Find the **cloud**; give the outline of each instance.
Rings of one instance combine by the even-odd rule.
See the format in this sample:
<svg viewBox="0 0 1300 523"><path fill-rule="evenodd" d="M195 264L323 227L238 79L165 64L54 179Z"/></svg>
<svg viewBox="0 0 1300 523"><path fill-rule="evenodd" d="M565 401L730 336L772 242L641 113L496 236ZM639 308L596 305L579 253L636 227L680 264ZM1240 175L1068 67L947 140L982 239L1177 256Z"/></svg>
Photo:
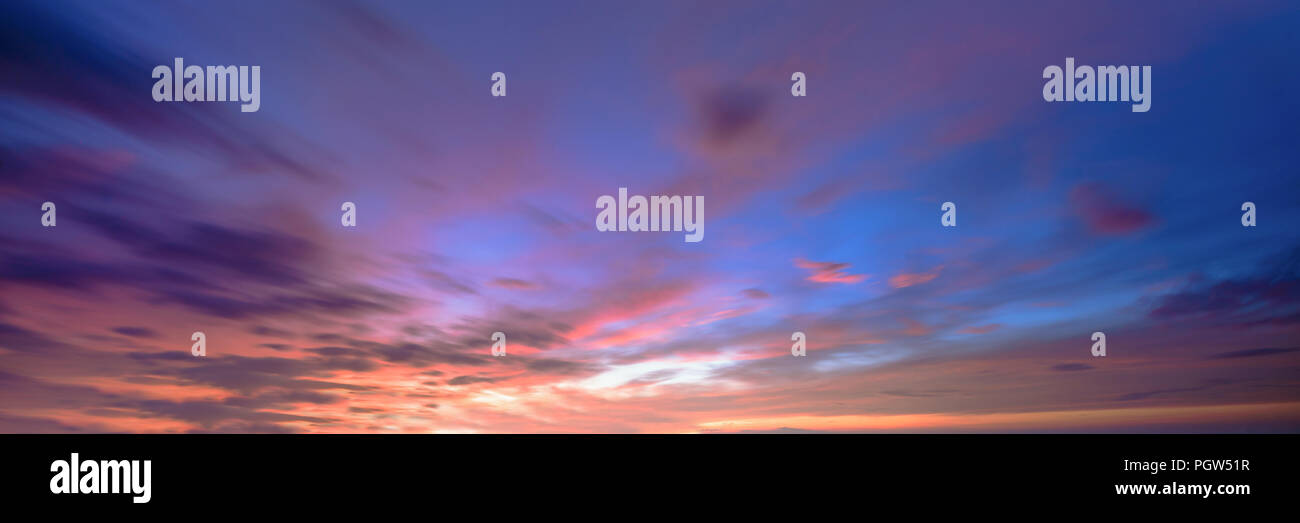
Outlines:
<svg viewBox="0 0 1300 523"><path fill-rule="evenodd" d="M25 352L50 351L68 347L67 345L52 339L40 333L7 323L0 323L0 348L16 351Z"/></svg>
<svg viewBox="0 0 1300 523"><path fill-rule="evenodd" d="M1216 378L1214 379L1203 380L1200 384L1192 386L1163 388L1125 394L1116 398L1116 401L1130 401L1143 400L1160 395L1175 395L1187 393L1198 392L1230 385L1240 382L1239 380Z"/></svg>
<svg viewBox="0 0 1300 523"><path fill-rule="evenodd" d="M458 376L447 381L448 385L458 386L482 383L493 383L504 380L509 378L501 377L493 377L467 376Z"/></svg>
<svg viewBox="0 0 1300 523"><path fill-rule="evenodd" d="M263 409L268 408L289 408L299 404L329 405L339 403L345 399L341 395L308 390L278 390L251 396L234 396L226 398L223 403L234 406Z"/></svg>
<svg viewBox="0 0 1300 523"><path fill-rule="evenodd" d="M1300 322L1300 275L1297 271L1297 262L1300 258L1300 251L1291 251L1276 261L1262 266L1253 273L1217 280L1196 277L1176 291L1156 298L1148 316L1158 320L1200 320L1222 325L1293 325Z"/></svg>
<svg viewBox="0 0 1300 523"><path fill-rule="evenodd" d="M901 318L906 327L903 333L909 336L923 336L928 335L933 332L932 328L927 326L919 321L911 318Z"/></svg>
<svg viewBox="0 0 1300 523"><path fill-rule="evenodd" d="M523 280L512 278L497 278L492 281L493 285L506 289L517 290L535 290L540 287L533 283Z"/></svg>
<svg viewBox="0 0 1300 523"><path fill-rule="evenodd" d="M80 433L102 433L107 432L105 428L101 426L81 424L77 425L67 424L56 419L7 415L0 412L0 433L9 434L57 434Z"/></svg>
<svg viewBox="0 0 1300 523"><path fill-rule="evenodd" d="M935 268L932 272L924 273L901 273L894 276L889 279L889 284L895 288L904 288L927 283L938 277L943 266Z"/></svg>
<svg viewBox="0 0 1300 523"><path fill-rule="evenodd" d="M1300 351L1300 348L1259 348L1255 349L1249 349L1213 354L1208 359L1227 359L1250 358L1289 353Z"/></svg>
<svg viewBox="0 0 1300 523"><path fill-rule="evenodd" d="M699 98L697 109L701 120L705 140L714 147L727 147L742 139L759 127L766 113L768 102L767 97L762 91L737 85L733 85L710 91Z"/></svg>
<svg viewBox="0 0 1300 523"><path fill-rule="evenodd" d="M829 262L819 262L807 260L800 258L795 261L796 266L813 272L807 279L811 281L821 283L837 283L852 284L859 283L870 276L862 274L850 274L845 271L852 265L847 263Z"/></svg>
<svg viewBox="0 0 1300 523"><path fill-rule="evenodd" d="M203 428L211 428L219 426L223 422L233 420L267 424L289 422L325 423L333 420L328 418L314 417L260 410L255 410L220 402L204 400L178 401L162 400L138 400L116 404L116 407L133 409L149 415L159 416L184 421L192 422Z"/></svg>
<svg viewBox="0 0 1300 523"><path fill-rule="evenodd" d="M1130 234L1152 226L1156 221L1154 216L1145 210L1127 203L1102 184L1095 182L1087 182L1074 186L1069 195L1070 202L1076 214L1094 234L1105 235L1121 235Z"/></svg>
<svg viewBox="0 0 1300 523"><path fill-rule="evenodd" d="M152 338L157 337L157 333L153 330L146 327L130 326L120 326L112 329L113 332L126 336L140 338Z"/></svg>
<svg viewBox="0 0 1300 523"><path fill-rule="evenodd" d="M254 335L281 338L294 338L295 336L293 332L262 325L256 325L248 327L248 332Z"/></svg>
<svg viewBox="0 0 1300 523"><path fill-rule="evenodd" d="M986 334L997 330L1001 328L1002 324L988 324L986 325L970 326L961 329L959 332L967 334Z"/></svg>
<svg viewBox="0 0 1300 523"><path fill-rule="evenodd" d="M300 267L311 266L313 261L321 255L318 247L305 239L269 230L251 230L201 222L188 222L180 225L175 235L117 215L84 209L76 215L90 227L130 249L143 258L227 274L251 281L289 286L303 283L304 279Z"/></svg>
<svg viewBox="0 0 1300 523"><path fill-rule="evenodd" d="M175 362L182 365L168 365L155 368L148 373L159 376L170 376L246 394L269 388L277 388L289 390L322 390L326 389L365 390L370 387L317 379L328 377L336 370L353 370L357 359L320 358L250 357L232 355L228 356L196 358L180 351L151 353L139 352L128 354L132 358L143 363ZM363 363L360 370L370 370L374 367Z"/></svg>
<svg viewBox="0 0 1300 523"><path fill-rule="evenodd" d="M369 343L364 344L368 349L387 362L419 367L437 364L476 366L487 365L491 361L489 356L468 353L465 346L443 343L435 343L428 346L407 342L395 344Z"/></svg>
<svg viewBox="0 0 1300 523"><path fill-rule="evenodd" d="M55 248L45 254L11 253L0 253L0 276L7 282L92 292L95 286L108 284L131 285L144 285L167 278L169 273L119 264L110 264L79 260L70 255L62 255Z"/></svg>
<svg viewBox="0 0 1300 523"><path fill-rule="evenodd" d="M217 162L225 162L243 172L278 172L318 182L328 179L326 163L308 165L302 158L328 158L324 151L312 150L292 141L288 129L263 126L271 132L260 132L237 112L214 113L196 104L161 104L137 95L142 85L136 71L149 71L157 62L145 56L154 52L110 46L122 36L112 31L121 27L110 25L89 27L84 19L69 19L61 12L37 6L5 6L0 17L0 62L5 62L10 73L0 85L1 92L53 110L83 115L148 142L169 144Z"/></svg>
<svg viewBox="0 0 1300 523"><path fill-rule="evenodd" d="M591 363L551 358L523 358L525 369L534 372L552 375L567 376L595 373L601 370L601 366Z"/></svg>

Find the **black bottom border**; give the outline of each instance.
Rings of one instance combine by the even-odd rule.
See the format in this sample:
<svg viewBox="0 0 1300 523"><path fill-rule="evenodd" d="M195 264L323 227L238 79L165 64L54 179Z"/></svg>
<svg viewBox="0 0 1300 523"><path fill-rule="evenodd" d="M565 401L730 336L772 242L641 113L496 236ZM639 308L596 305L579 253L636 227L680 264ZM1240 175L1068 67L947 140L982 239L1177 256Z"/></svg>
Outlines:
<svg viewBox="0 0 1300 523"><path fill-rule="evenodd" d="M335 508L500 511L531 515L606 514L610 505L642 516L686 510L765 512L783 509L807 514L892 506L915 509L954 500L990 502L1005 514L1044 503L1061 507L1140 506L1164 509L1247 508L1286 503L1296 491L1297 435L408 435L0 435L4 464L3 496L6 506L31 505L44 510L87 508L137 513L204 507L241 511L267 506L329 512ZM150 501L134 504L132 494L51 493L52 463L69 460L74 452L80 460L150 460ZM1177 485L1249 486L1250 494L1116 494L1116 485ZM1165 470L1151 474L1135 463L1165 462ZM1233 470L1201 470L1206 463L1232 464ZM1176 459L1186 461L1187 470L1172 470Z"/></svg>

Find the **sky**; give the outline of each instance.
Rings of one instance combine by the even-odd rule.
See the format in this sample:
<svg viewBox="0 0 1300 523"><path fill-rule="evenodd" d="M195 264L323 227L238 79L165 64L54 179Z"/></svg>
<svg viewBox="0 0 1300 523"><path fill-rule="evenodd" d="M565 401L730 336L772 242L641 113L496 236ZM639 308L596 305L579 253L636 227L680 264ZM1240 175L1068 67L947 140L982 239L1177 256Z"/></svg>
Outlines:
<svg viewBox="0 0 1300 523"><path fill-rule="evenodd" d="M0 432L473 433L1001 432L1300 432L1300 242L1296 137L1300 10L1294 2L365 2L23 2L0 4ZM177 57L191 65L259 65L261 109L242 113L237 103L154 102L152 69ZM705 239L687 243L682 232L598 232L594 201L622 188L639 195L704 196ZM1043 70L1069 58L1082 65L1151 65L1151 110L1133 113L1128 102L1045 102ZM341 225L342 202L356 203L356 228ZM507 96L491 96L491 75L507 74ZM1257 226L1241 225L1243 201L1257 205ZM957 226L940 225L942 203L955 203ZM795 71L806 73L806 97L790 95ZM507 335L507 355L491 355L493 332ZM43 202L57 204L56 226L42 226ZM807 356L790 354L794 332L806 334ZM1106 357L1092 356L1094 331L1106 334ZM206 335L206 355L191 355L193 332Z"/></svg>

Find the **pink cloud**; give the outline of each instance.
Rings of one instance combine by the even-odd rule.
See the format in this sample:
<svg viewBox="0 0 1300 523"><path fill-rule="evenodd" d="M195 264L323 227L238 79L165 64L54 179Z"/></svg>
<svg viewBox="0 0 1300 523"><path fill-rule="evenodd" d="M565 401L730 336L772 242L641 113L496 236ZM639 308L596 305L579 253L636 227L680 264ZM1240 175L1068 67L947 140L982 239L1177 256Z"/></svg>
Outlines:
<svg viewBox="0 0 1300 523"><path fill-rule="evenodd" d="M812 275L806 278L810 281L821 283L835 283L856 284L866 279L870 275L860 274L850 274L844 271L852 265L847 263L833 262L819 262L807 260L801 258L795 260L796 266L813 271Z"/></svg>
<svg viewBox="0 0 1300 523"><path fill-rule="evenodd" d="M909 318L905 318L901 321L907 326L903 333L910 336L923 336L931 333L932 329L918 321Z"/></svg>
<svg viewBox="0 0 1300 523"><path fill-rule="evenodd" d="M926 283L933 280L938 276L942 266L935 268L932 272L912 273L901 273L890 278L888 283L895 288L903 288Z"/></svg>
<svg viewBox="0 0 1300 523"><path fill-rule="evenodd" d="M1125 202L1101 184L1093 182L1076 185L1069 195L1074 210L1093 233L1104 235L1122 235L1132 233L1156 223L1154 216L1145 210Z"/></svg>
<svg viewBox="0 0 1300 523"><path fill-rule="evenodd" d="M986 334L997 330L1001 328L1002 324L987 324L989 325L971 326L961 329L960 332L966 334Z"/></svg>
<svg viewBox="0 0 1300 523"><path fill-rule="evenodd" d="M501 288L515 290L534 290L540 287L538 285L528 281L512 278L497 278L492 281L493 285Z"/></svg>

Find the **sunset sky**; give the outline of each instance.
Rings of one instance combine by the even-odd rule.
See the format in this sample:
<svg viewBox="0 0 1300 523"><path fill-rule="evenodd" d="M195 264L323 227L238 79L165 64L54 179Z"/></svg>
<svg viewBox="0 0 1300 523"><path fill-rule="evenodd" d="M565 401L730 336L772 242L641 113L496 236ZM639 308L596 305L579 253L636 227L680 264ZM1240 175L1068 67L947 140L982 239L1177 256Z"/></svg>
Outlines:
<svg viewBox="0 0 1300 523"><path fill-rule="evenodd" d="M0 8L0 432L546 432L1300 432L1300 93L1300 7L1294 2L365 2L9 2ZM236 103L154 103L150 70L179 57L194 65L260 65L261 110L243 113ZM1088 65L1152 65L1151 111L1132 113L1129 103L1046 103L1042 70L1071 58ZM706 238L687 244L680 232L597 232L595 200L622 187L632 194L704 196ZM958 227L940 227L940 205L949 200L958 207ZM508 356L492 358L490 335L499 330L508 338ZM342 228L340 204L356 202L357 228ZM794 71L807 73L807 97L789 95ZM490 96L491 74L508 75L508 96ZM57 227L41 227L41 204L57 204ZM194 331L207 334L207 356L189 354ZM1107 334L1107 357L1089 354L1096 330ZM1246 200L1258 207L1258 227L1239 223ZM796 330L808 336L807 357L789 353Z"/></svg>

